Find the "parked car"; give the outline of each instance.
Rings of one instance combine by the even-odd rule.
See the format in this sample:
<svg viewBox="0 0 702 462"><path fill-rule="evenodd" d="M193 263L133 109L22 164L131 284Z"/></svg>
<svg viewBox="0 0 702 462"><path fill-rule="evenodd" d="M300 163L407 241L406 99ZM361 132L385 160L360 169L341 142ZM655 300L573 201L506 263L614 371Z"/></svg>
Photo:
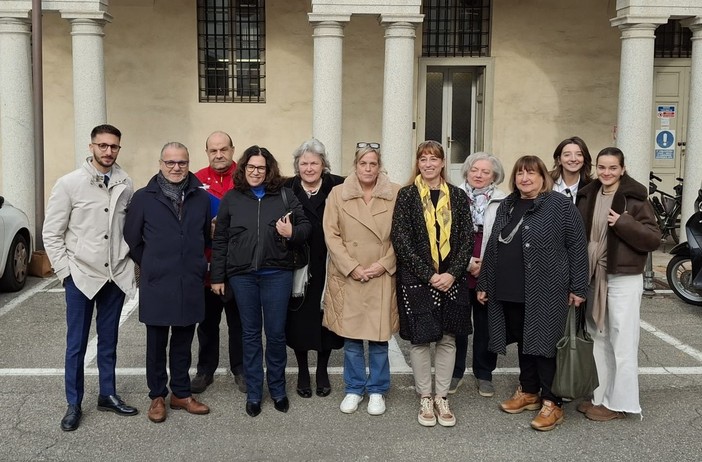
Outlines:
<svg viewBox="0 0 702 462"><path fill-rule="evenodd" d="M25 284L28 272L29 261L32 253L31 248L31 240L29 220L23 212L5 201L4 197L0 195L0 291L12 292L21 290Z"/></svg>

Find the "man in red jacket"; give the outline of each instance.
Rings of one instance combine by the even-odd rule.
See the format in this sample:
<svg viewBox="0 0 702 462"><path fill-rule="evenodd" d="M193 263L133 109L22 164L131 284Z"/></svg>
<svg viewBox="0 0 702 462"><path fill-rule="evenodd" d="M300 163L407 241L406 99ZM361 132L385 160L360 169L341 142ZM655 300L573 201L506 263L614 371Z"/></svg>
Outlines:
<svg viewBox="0 0 702 462"><path fill-rule="evenodd" d="M205 296L205 320L198 325L197 332L199 347L197 372L191 383L191 392L202 393L213 381L213 377L219 363L219 326L223 309L226 314L229 338L229 353L231 370L238 388L242 392L247 392L243 374L242 329L237 305L232 295L221 297L210 290L209 273L208 273L204 290ZM210 197L212 216L216 217L220 201L226 193L234 187L233 174L237 166L233 159L235 150L231 137L226 133L217 130L207 138L206 145L209 166L198 171L195 175L203 184ZM206 254L209 262L212 251L208 248Z"/></svg>

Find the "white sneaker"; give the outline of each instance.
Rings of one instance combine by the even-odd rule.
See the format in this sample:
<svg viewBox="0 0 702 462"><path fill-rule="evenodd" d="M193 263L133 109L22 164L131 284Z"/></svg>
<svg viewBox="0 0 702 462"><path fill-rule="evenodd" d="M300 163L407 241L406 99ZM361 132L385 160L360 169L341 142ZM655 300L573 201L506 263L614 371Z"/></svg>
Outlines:
<svg viewBox="0 0 702 462"><path fill-rule="evenodd" d="M383 394L373 393L369 395L369 402L367 408L367 412L371 415L381 415L385 413L386 409L385 400Z"/></svg>
<svg viewBox="0 0 702 462"><path fill-rule="evenodd" d="M341 412L348 414L354 413L357 409L359 404L363 399L362 395L351 393L347 393L345 397L340 405Z"/></svg>

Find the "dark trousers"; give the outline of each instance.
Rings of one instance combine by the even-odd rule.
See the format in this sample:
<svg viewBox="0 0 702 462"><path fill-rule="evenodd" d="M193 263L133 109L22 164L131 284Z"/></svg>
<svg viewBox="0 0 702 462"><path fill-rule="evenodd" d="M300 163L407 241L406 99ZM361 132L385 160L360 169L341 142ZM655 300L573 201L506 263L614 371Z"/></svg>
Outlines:
<svg viewBox="0 0 702 462"><path fill-rule="evenodd" d="M125 297L124 292L113 282L106 283L92 299L88 299L75 285L70 275L64 280L66 304L66 317L67 327L65 361L65 391L68 404L81 405L84 394L84 363L92 319L93 311L96 306L96 330L98 339L97 352L97 363L99 374L99 394L106 396L116 394L115 373L119 321Z"/></svg>
<svg viewBox="0 0 702 462"><path fill-rule="evenodd" d="M272 399L279 400L286 396L285 370L287 362L286 337L285 332L288 304L292 288L292 271L281 270L265 275L247 274L236 275L230 278L230 283L236 298L241 318L244 359L244 371L247 388L247 401L261 402L264 375L263 360L262 329L265 330L266 341L265 358L268 388Z"/></svg>
<svg viewBox="0 0 702 462"><path fill-rule="evenodd" d="M223 310L225 312L228 329L228 346L230 366L231 371L236 375L243 374L242 326L238 308L234 298L227 302L223 302L220 296L212 292L210 287L205 287L205 319L197 326L197 334L199 346L198 355L197 374L212 376L219 365L220 345L220 324Z"/></svg>
<svg viewBox="0 0 702 462"><path fill-rule="evenodd" d="M470 302L472 307L473 325L473 358L472 362L473 374L477 379L492 381L492 373L496 367L497 363L497 354L492 352L488 348L489 335L488 328L488 323L487 306L480 304L477 299L477 293L475 289L469 289ZM467 359L468 335L464 336L456 336L456 361L453 373L453 378L459 378L463 377L465 371Z"/></svg>
<svg viewBox="0 0 702 462"><path fill-rule="evenodd" d="M177 398L186 398L191 396L189 370L191 363L191 347L195 329L195 324L187 326L161 326L147 325L146 368L147 383L149 390L149 398L166 397L168 393L168 375L166 370L168 353L168 364L170 371L170 390ZM169 345L169 330L171 335Z"/></svg>
<svg viewBox="0 0 702 462"><path fill-rule="evenodd" d="M551 358L523 353L523 338L525 305L522 303L502 302L503 306L508 342L516 341L518 345L518 355L520 371L519 380L522 390L527 393L537 394L541 391L541 398L549 400L561 407L562 399L554 395L550 389L555 375L556 367L556 360L555 356Z"/></svg>

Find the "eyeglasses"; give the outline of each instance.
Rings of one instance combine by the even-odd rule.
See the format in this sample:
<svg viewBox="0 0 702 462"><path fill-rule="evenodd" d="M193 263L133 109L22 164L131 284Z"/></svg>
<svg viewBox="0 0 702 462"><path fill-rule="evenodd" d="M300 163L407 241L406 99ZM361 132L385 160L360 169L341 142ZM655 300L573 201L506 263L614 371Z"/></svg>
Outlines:
<svg viewBox="0 0 702 462"><path fill-rule="evenodd" d="M187 160L176 161L170 160L166 160L168 161L161 160L161 162L169 169L173 169L177 164L180 168L184 168L189 165L189 161Z"/></svg>
<svg viewBox="0 0 702 462"><path fill-rule="evenodd" d="M267 166L257 166L250 164L246 164L245 168L247 172L252 173L253 173L255 169L258 173L265 173L267 169Z"/></svg>
<svg viewBox="0 0 702 462"><path fill-rule="evenodd" d="M98 147L100 151L105 152L108 148L113 152L117 152L121 149L120 145L113 144L99 143L90 143Z"/></svg>
<svg viewBox="0 0 702 462"><path fill-rule="evenodd" d="M368 147L372 149L380 149L380 144L375 142L359 142L355 145L357 149L360 149Z"/></svg>

